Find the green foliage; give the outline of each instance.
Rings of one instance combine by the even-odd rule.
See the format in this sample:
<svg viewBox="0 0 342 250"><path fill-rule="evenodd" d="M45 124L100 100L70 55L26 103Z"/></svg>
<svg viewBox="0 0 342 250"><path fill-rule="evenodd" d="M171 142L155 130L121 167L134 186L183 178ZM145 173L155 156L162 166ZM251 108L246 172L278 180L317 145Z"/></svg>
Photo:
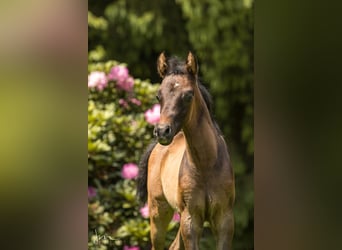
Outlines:
<svg viewBox="0 0 342 250"><path fill-rule="evenodd" d="M122 249L122 245L133 245L146 246L149 240L149 221L140 215L138 204L136 200L136 184L134 180L122 178L121 174L122 166L127 163L137 163L144 149L151 140L152 126L145 121L144 112L154 104L154 98L158 85L153 85L146 81L135 79L133 92L129 92L116 87L116 81L109 81L107 86L101 91L94 88L89 88L88 107L88 158L89 186L96 189L96 195L90 195L88 207L89 219L89 249ZM89 64L89 72L98 71L108 73L110 69L119 63L113 61L103 63ZM132 98L139 100L140 105L130 102ZM128 105L120 105L120 100L124 100Z"/></svg>
<svg viewBox="0 0 342 250"><path fill-rule="evenodd" d="M159 80L155 67L155 59L161 51L166 50L174 53L185 54L190 46L188 39L187 33L183 25L179 25L183 19L181 9L171 1L148 0L150 1L130 0L100 1L93 0L89 0L89 12L92 18L88 20L89 53L105 48L105 53L99 60L106 61L114 58L117 60L127 62L130 66L133 75L137 75L142 78L157 81ZM105 18L107 25L106 29L96 27L99 18Z"/></svg>
<svg viewBox="0 0 342 250"><path fill-rule="evenodd" d="M114 59L128 63L133 74L143 79L151 79L153 83L159 81L156 69L156 59L161 51L185 57L189 49L198 57L201 77L213 96L215 116L227 140L234 167L236 183L235 224L234 249L253 249L254 213L253 168L254 141L253 118L253 21L254 0L232 0L228 1L210 0L186 0L164 1L148 0L144 1L134 0L107 0L101 1L89 0L89 11L88 18L90 71L99 70L101 66L106 73L117 62L109 61ZM96 118L90 134L94 138L101 138L90 143L97 151L92 154L103 170L102 175L113 175L120 179L118 172L124 162L137 162L143 148L151 138L151 128L143 119L142 112L151 107L154 100L154 85L135 79L134 95L142 102L141 108L130 104L129 110L122 110L117 99L126 98L127 93L113 89L111 94L90 92L90 114ZM112 188L114 199L124 199L119 194L119 189ZM117 221L113 219L115 225L131 225L128 220ZM202 245L205 250L212 240L210 234L206 234L207 242ZM108 124L108 119L113 113L116 119ZM137 121L135 128L129 124L132 119ZM143 139L137 144L138 135ZM101 102L94 100L96 94ZM114 214L117 208L111 207ZM106 164L114 165L108 169ZM94 167L90 162L90 169Z"/></svg>

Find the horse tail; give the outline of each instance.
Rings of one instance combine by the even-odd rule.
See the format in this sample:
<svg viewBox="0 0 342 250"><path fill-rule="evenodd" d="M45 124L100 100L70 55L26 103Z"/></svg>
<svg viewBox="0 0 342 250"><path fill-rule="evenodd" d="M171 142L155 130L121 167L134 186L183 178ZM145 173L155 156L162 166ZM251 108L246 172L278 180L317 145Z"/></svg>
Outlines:
<svg viewBox="0 0 342 250"><path fill-rule="evenodd" d="M146 203L147 199L147 181L148 167L148 163L150 155L153 149L157 143L157 140L154 140L147 148L142 156L142 157L139 163L139 172L137 180L137 196L140 203L140 205Z"/></svg>

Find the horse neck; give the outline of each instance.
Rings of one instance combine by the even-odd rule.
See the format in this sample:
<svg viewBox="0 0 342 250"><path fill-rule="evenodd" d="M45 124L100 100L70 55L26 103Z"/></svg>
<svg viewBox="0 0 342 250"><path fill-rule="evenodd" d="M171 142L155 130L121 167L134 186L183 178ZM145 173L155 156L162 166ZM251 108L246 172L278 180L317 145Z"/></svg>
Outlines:
<svg viewBox="0 0 342 250"><path fill-rule="evenodd" d="M183 127L183 130L186 140L187 147L186 150L187 155L197 168L205 168L213 166L215 164L217 157L217 147L218 136L212 120L208 109L200 93L199 88L195 92L194 98L195 98L192 104L188 120Z"/></svg>

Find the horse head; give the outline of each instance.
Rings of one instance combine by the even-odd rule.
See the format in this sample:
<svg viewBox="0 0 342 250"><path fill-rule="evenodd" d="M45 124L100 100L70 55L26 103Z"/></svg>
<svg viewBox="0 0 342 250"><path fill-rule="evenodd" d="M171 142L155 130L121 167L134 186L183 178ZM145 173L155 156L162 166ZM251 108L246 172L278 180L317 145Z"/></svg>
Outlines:
<svg viewBox="0 0 342 250"><path fill-rule="evenodd" d="M194 110L195 101L194 97L198 91L197 81L198 67L196 60L193 54L190 51L185 62L173 57L167 59L164 53L161 53L157 62L157 69L159 74L163 79L156 97L161 106L160 121L155 125L154 133L157 138L159 143L163 145L169 145L172 141L174 136L180 131L182 127L191 117L192 110Z"/></svg>

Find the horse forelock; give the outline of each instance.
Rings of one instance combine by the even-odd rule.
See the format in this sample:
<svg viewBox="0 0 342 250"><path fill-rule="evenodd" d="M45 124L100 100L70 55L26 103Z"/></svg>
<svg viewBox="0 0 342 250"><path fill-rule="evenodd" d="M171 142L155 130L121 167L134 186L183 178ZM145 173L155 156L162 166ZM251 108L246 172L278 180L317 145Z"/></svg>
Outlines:
<svg viewBox="0 0 342 250"><path fill-rule="evenodd" d="M187 71L185 62L180 59L177 57L174 56L167 59L167 63L166 76L169 75L175 74L178 75L184 75L188 74L188 71Z"/></svg>

